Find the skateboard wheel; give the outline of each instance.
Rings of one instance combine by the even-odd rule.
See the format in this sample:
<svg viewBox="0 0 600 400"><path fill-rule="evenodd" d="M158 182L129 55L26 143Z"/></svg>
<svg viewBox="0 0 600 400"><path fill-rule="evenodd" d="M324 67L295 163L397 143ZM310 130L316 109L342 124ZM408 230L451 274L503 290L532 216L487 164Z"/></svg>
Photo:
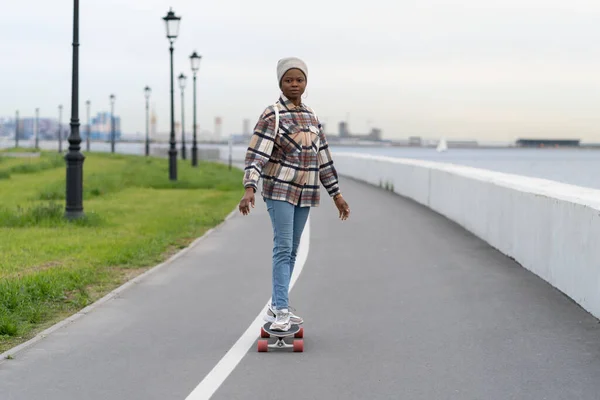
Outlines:
<svg viewBox="0 0 600 400"><path fill-rule="evenodd" d="M303 352L304 348L304 343L302 339L298 339L300 340L294 340L293 345L293 351L296 352Z"/></svg>
<svg viewBox="0 0 600 400"><path fill-rule="evenodd" d="M304 329L302 326L299 331L293 336L296 338L303 338L304 334Z"/></svg>
<svg viewBox="0 0 600 400"><path fill-rule="evenodd" d="M261 338L270 338L270 334L265 331L264 328L261 327Z"/></svg>
<svg viewBox="0 0 600 400"><path fill-rule="evenodd" d="M268 350L268 341L266 340L259 340L258 343L258 352L267 352Z"/></svg>

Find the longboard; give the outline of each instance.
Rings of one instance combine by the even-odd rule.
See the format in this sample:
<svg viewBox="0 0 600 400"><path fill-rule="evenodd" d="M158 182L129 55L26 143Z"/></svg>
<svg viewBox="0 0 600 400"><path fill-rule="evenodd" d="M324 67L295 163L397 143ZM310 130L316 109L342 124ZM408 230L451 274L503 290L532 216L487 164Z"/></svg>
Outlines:
<svg viewBox="0 0 600 400"><path fill-rule="evenodd" d="M261 338L263 339L258 340L258 352L266 352L270 349L287 349L292 348L294 352L303 352L304 346L303 344L304 328L296 324L292 324L289 330L284 332L269 329L271 323L268 322L261 327ZM285 338L290 336L294 336L293 344L289 344L284 341ZM278 340L271 345L267 339L275 336Z"/></svg>

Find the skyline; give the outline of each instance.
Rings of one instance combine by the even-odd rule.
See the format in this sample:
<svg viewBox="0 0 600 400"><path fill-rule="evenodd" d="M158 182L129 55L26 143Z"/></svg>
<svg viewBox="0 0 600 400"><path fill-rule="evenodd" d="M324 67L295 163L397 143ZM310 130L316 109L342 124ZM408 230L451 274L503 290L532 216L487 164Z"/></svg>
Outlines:
<svg viewBox="0 0 600 400"><path fill-rule="evenodd" d="M404 139L411 136L458 138L488 141L514 140L521 137L572 138L600 142L600 116L596 109L600 101L600 49L594 46L600 37L596 22L600 14L600 5L588 0L575 0L566 4L555 0L491 1L484 5L472 0L454 1L451 6L440 0L424 2L371 0L369 9L306 0L295 28L301 31L291 46L277 8L259 6L236 0L200 5L191 1L147 0L143 2L109 0L100 4L86 4L81 6L80 89L80 124L85 125L85 100L91 100L91 114L110 110L109 94L116 94L115 112L123 117L123 134L145 133L145 103L143 87L152 87L151 106L157 113L157 132L169 132L169 59L163 17L170 8L182 18L179 37L175 42L175 76L182 72L188 77L186 92L186 132L192 132L192 74L188 57L195 50L202 56L198 78L198 130L214 130L214 117L223 118L223 133L241 133L244 119L248 119L252 128L263 109L278 98L275 68L278 59L292 54L307 61L309 72L306 103L314 109L333 134L339 122L347 120L352 133L366 133L371 126L382 129L384 139ZM70 122L72 3L50 6L40 0L33 0L25 4L6 4L5 13L12 16L0 28L7 40L0 43L0 54L5 55L0 85L11 95L0 98L0 114L9 117L18 109L22 116L33 115L36 107L48 118L58 113L58 104L64 104L63 121ZM175 83L175 120L180 120L180 91Z"/></svg>
<svg viewBox="0 0 600 400"><path fill-rule="evenodd" d="M38 119L34 116L20 115L18 120L19 138L26 140L34 140L36 129L36 119L39 123L39 131L40 139L44 140L57 138L59 127L60 124L63 133L70 133L70 127L69 121L65 121L64 115L61 122L57 117L47 117L41 114ZM110 133L111 127L110 112L99 112L95 114L90 114L90 137L94 140L105 140ZM15 116L9 117L0 116L0 138L15 138L16 121ZM116 139L120 140L122 135L121 126L121 117L115 113L114 118ZM81 122L80 133L83 140L87 135L87 118L85 122Z"/></svg>

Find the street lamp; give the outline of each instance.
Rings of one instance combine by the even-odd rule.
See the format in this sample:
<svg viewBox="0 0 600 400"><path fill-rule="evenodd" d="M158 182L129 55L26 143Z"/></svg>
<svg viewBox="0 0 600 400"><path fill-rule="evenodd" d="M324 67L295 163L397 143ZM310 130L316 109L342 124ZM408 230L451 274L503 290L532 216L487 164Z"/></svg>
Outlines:
<svg viewBox="0 0 600 400"><path fill-rule="evenodd" d="M182 159L186 161L185 133L185 126L184 117L185 113L184 100L184 91L187 77L186 77L182 72L178 78L179 84L181 91L181 99L182 121L182 155Z"/></svg>
<svg viewBox="0 0 600 400"><path fill-rule="evenodd" d="M74 0L74 16L72 49L73 47L72 82L71 111L70 134L68 138L69 148L65 158L67 164L66 179L66 200L65 217L69 219L81 218L84 214L83 209L83 163L85 158L80 151L81 138L79 132L79 119L78 114L79 96L79 75L78 71L79 59L79 0Z"/></svg>
<svg viewBox="0 0 600 400"><path fill-rule="evenodd" d="M147 85L144 90L145 97L146 101L146 128L145 149L145 155L149 157L149 98L151 94L151 88Z"/></svg>
<svg viewBox="0 0 600 400"><path fill-rule="evenodd" d="M62 153L62 112L63 106L61 105L59 105L59 118L58 135L58 139L59 143L58 150L59 153Z"/></svg>
<svg viewBox="0 0 600 400"><path fill-rule="evenodd" d="M19 129L19 112L17 109L15 119L15 148L18 148L18 143Z"/></svg>
<svg viewBox="0 0 600 400"><path fill-rule="evenodd" d="M170 77L171 99L171 123L169 157L169 176L170 180L177 180L177 153L175 137L174 106L174 86L173 63L173 44L178 35L180 22L181 17L176 17L171 8L163 19L166 25L167 37L170 43Z"/></svg>
<svg viewBox="0 0 600 400"><path fill-rule="evenodd" d="M197 151L197 127L196 112L197 108L196 103L196 81L197 71L199 70L201 57L195 52L190 56L191 64L191 68L193 72L193 135L192 158L192 166L198 166Z"/></svg>
<svg viewBox="0 0 600 400"><path fill-rule="evenodd" d="M35 148L36 150L39 149L39 108L37 108L35 109L36 115L36 120L35 127L36 125L35 136Z"/></svg>
<svg viewBox="0 0 600 400"><path fill-rule="evenodd" d="M87 126L86 145L86 151L89 152L90 150L90 140L91 130L90 113L90 109L91 101L87 99L86 103L87 113Z"/></svg>
<svg viewBox="0 0 600 400"><path fill-rule="evenodd" d="M110 97L111 109L111 153L115 153L115 128L114 111L115 95L111 93Z"/></svg>

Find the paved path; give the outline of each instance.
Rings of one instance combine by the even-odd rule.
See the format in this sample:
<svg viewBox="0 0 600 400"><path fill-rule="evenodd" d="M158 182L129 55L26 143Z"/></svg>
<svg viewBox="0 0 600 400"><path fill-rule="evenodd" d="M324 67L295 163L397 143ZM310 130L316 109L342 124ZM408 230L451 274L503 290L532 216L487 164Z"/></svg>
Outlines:
<svg viewBox="0 0 600 400"><path fill-rule="evenodd" d="M486 399L599 399L600 387L600 326L595 319L556 290L453 223L423 207L395 195L348 179L341 183L352 210L351 220L340 222L330 201L310 213L310 255L290 297L306 321L305 353L257 353L254 345L216 392L212 399ZM257 206L249 217L236 215L183 257L161 269L87 315L19 354L16 359L0 364L0 400L53 399L186 399L254 320L270 295L271 229L263 202L257 197Z"/></svg>

